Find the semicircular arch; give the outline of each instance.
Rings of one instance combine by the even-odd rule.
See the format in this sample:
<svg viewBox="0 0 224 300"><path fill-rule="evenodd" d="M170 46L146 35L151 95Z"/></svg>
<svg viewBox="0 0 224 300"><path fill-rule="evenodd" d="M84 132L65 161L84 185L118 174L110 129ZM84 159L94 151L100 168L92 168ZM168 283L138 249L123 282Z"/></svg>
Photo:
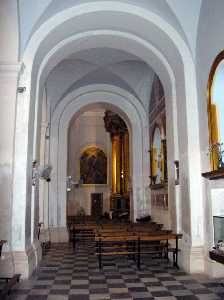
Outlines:
<svg viewBox="0 0 224 300"><path fill-rule="evenodd" d="M67 153L68 137L67 133L71 119L77 117L83 112L90 109L95 105L101 104L105 107L119 113L126 123L130 133L131 138L132 174L132 184L133 192L132 196L133 210L133 217L135 220L141 210L141 199L143 199L145 189L148 184L149 171L147 167L149 163L148 153L149 145L144 138L148 131L147 122L147 116L144 110L139 103L136 107L134 99L131 104L129 99L134 97L123 90L119 89L120 93L112 87L100 85L90 86L75 91L67 96L65 100L58 105L53 117L52 122L51 139L52 141L50 157L51 163L53 165L52 180L50 188L50 199L51 225L58 226L66 226L66 190L67 158L65 153ZM137 149L134 145L139 144Z"/></svg>

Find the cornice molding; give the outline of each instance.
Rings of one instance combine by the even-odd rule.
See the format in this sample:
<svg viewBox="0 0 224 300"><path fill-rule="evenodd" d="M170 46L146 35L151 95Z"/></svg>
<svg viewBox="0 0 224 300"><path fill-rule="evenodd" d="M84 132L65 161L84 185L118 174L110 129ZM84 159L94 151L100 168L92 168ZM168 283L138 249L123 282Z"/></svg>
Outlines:
<svg viewBox="0 0 224 300"><path fill-rule="evenodd" d="M2 62L0 60L0 75L1 79L3 77L17 77L21 69L22 64L20 62L18 63Z"/></svg>
<svg viewBox="0 0 224 300"><path fill-rule="evenodd" d="M105 112L104 121L106 131L110 133L111 135L116 134L123 134L127 131L127 127L125 123L121 117L117 114L111 111L108 110Z"/></svg>

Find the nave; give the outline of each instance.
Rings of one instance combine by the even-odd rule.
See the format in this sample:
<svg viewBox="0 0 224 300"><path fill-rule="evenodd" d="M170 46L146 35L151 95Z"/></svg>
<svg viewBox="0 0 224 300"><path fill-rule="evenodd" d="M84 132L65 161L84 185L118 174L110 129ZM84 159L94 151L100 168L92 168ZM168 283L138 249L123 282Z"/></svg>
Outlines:
<svg viewBox="0 0 224 300"><path fill-rule="evenodd" d="M1 252L0 273L6 292L20 278L22 285L36 273L37 278L27 282L35 285L38 281L38 270L47 257L43 257L39 235L39 224L42 224L43 234L52 246L62 243L62 250L69 243L69 218L94 218L96 222L104 216L112 221L119 219L134 223L149 215L154 223L164 224L165 229L182 235L179 245L180 252L170 252L171 257L178 257L178 264L183 271L190 274L203 274L212 278L224 278L224 92L224 34L224 1L198 0L181 1L173 0L47 0L43 1L19 0L0 0L0 35L1 39L0 56L0 141L0 248ZM104 274L109 254L102 256L102 270L97 272ZM140 235L129 234L129 243L137 244ZM137 256L139 252L135 249L127 254ZM75 265L78 252L70 258ZM127 261L126 253L122 253L122 263ZM133 265L135 272L139 265L136 259ZM44 299L51 288L52 282L46 289ZM69 287L65 292L67 299L71 284L71 277ZM49 259L56 253L52 247ZM37 291L30 290L22 298ZM215 296L203 294L202 299ZM139 262L144 268L145 258ZM156 296L150 291L148 298Z"/></svg>
<svg viewBox="0 0 224 300"><path fill-rule="evenodd" d="M105 257L103 267L100 271L97 258L94 254L95 246L93 243L79 243L74 251L73 245L69 243L61 244L52 244L50 248L43 257L42 261L39 268L33 276L28 280L21 281L13 290L8 300L107 300L111 299L128 300L173 300L177 299L182 300L212 300L224 298L224 280L209 279L205 276L190 275L183 271L175 268L172 264L160 259L155 259L145 258L140 270L138 270L134 261L123 257Z"/></svg>

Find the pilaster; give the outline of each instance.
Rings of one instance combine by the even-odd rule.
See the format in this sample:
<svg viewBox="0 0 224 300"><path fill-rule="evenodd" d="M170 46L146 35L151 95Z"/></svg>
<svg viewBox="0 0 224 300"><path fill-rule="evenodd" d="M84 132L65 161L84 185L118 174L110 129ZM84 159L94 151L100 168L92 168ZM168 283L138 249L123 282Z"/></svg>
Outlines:
<svg viewBox="0 0 224 300"><path fill-rule="evenodd" d="M30 277L38 265L42 257L42 251L40 243L36 240L30 247L30 248L25 251L16 251L4 252L2 253L2 257L0 261L0 276L4 277L6 276L10 277L16 273L21 275L23 279L26 279Z"/></svg>
<svg viewBox="0 0 224 300"><path fill-rule="evenodd" d="M50 232L50 241L53 243L67 243L69 240L69 235L67 227L51 227L49 228Z"/></svg>
<svg viewBox="0 0 224 300"><path fill-rule="evenodd" d="M180 248L181 250L179 256L179 263L180 267L184 269L186 272L191 273L204 273L205 271L205 254L204 247L202 246L192 246L191 244L191 240L190 236L183 232L183 237L181 241L180 242Z"/></svg>
<svg viewBox="0 0 224 300"><path fill-rule="evenodd" d="M1 197L0 202L1 206L0 213L0 233L1 239L7 240L9 245L11 244L11 218L12 196L13 159L14 141L15 116L16 114L17 86L18 78L21 65L20 63L10 62L0 62L0 97L1 101L0 118L1 145L0 158L0 183Z"/></svg>

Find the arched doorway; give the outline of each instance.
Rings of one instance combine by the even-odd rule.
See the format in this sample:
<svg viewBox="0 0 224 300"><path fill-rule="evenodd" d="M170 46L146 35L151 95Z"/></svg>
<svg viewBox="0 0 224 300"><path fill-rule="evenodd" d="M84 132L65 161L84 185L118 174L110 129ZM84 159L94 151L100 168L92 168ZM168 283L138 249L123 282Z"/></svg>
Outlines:
<svg viewBox="0 0 224 300"><path fill-rule="evenodd" d="M132 185L132 220L136 219L141 214L143 209L142 204L142 200L145 195L145 190L148 184L149 169L146 168L149 163L149 159L148 152L149 142L147 138L148 132L148 127L142 124L147 124L143 120L147 121L147 117L141 105L137 99L133 99L133 96L126 92L119 89L108 86L96 85L98 86L91 86L80 89L68 95L55 112L52 122L52 127L51 164L55 166L52 175L52 181L50 191L50 224L58 229L63 227L66 232L66 198L67 200L66 189L67 165L67 156L68 134L67 135L70 122L74 117L97 104L116 112L124 119L128 127L130 134L130 153ZM132 145L138 144L138 149ZM54 204L56 199L57 205ZM145 207L146 210L150 208Z"/></svg>
<svg viewBox="0 0 224 300"><path fill-rule="evenodd" d="M70 224L78 219L81 221L87 220L95 222L100 222L107 219L119 220L119 216L123 216L123 219L130 220L130 195L132 191L129 153L130 155L129 131L123 119L116 113L105 108L103 103L94 105L94 107L85 111L77 117L72 119L69 125L68 134L67 185L67 224Z"/></svg>

